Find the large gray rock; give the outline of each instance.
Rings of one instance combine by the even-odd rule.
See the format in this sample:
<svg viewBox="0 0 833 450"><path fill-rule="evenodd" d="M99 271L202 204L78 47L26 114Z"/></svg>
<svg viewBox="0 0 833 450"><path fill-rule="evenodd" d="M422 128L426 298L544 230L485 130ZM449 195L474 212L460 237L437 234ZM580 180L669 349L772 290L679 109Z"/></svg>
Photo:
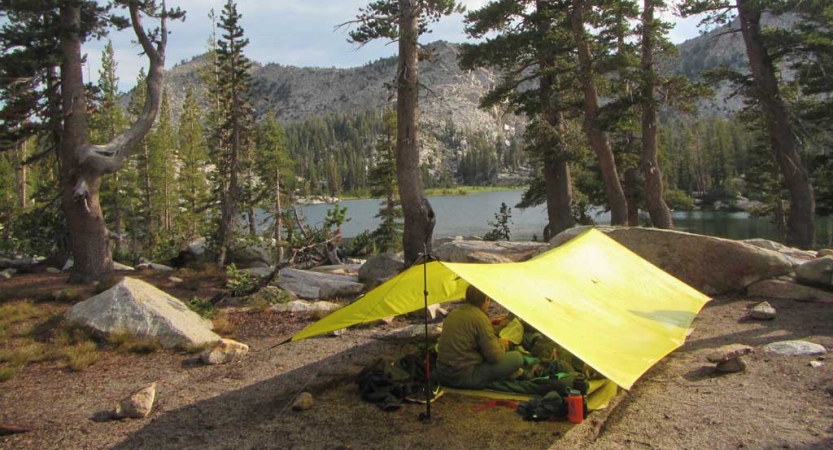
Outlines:
<svg viewBox="0 0 833 450"><path fill-rule="evenodd" d="M796 278L799 283L809 285L819 286L828 288L833 287L833 256L825 256L814 260L806 262L796 268Z"/></svg>
<svg viewBox="0 0 833 450"><path fill-rule="evenodd" d="M702 292L710 295L741 291L748 286L758 281L790 273L793 269L793 264L787 257L775 251L768 250L738 241L669 230L634 227L630 228L608 227L598 227L598 229L643 258ZM588 227L575 227L559 234L551 240L550 245L556 247L590 228Z"/></svg>
<svg viewBox="0 0 833 450"><path fill-rule="evenodd" d="M275 256L275 248L273 240L260 240L256 242L249 242L240 240L236 247L232 249L229 255L229 263L233 263L239 268L267 267L276 265Z"/></svg>
<svg viewBox="0 0 833 450"><path fill-rule="evenodd" d="M158 271L171 272L174 270L172 267L157 263L150 262L146 263L142 263L136 266L136 270L154 270Z"/></svg>
<svg viewBox="0 0 833 450"><path fill-rule="evenodd" d="M211 331L213 324L208 320L202 318L177 299L141 280L126 277L117 284L108 290L75 305L67 313L68 319L72 322L92 329L101 334L127 333L138 338L158 340L163 347L170 348L185 345L199 345L218 341L221 337Z"/></svg>
<svg viewBox="0 0 833 450"><path fill-rule="evenodd" d="M364 281L377 282L390 278L400 273L404 268L404 259L396 254L390 253L383 253L370 259L359 268L358 275L359 279Z"/></svg>
<svg viewBox="0 0 833 450"><path fill-rule="evenodd" d="M259 278L265 278L271 275L275 267L253 267L251 268L241 269L240 272L246 273Z"/></svg>
<svg viewBox="0 0 833 450"><path fill-rule="evenodd" d="M820 289L795 283L792 279L782 278L764 280L753 284L747 288L747 294L751 296L778 299L790 299L809 302L816 301L828 301L833 302L833 293Z"/></svg>
<svg viewBox="0 0 833 450"><path fill-rule="evenodd" d="M822 249L817 252L816 257L833 256L833 249L826 248L828 249Z"/></svg>
<svg viewBox="0 0 833 450"><path fill-rule="evenodd" d="M318 273L288 268L281 270L276 284L282 289L289 291L299 298L312 300L327 299L338 297L343 298L353 297L364 291L364 285L358 282L357 278L353 277Z"/></svg>
<svg viewBox="0 0 833 450"><path fill-rule="evenodd" d="M792 340L790 341L780 341L767 344L763 349L765 352L791 356L802 355L809 355L822 354L826 353L826 348L818 344L800 340Z"/></svg>
<svg viewBox="0 0 833 450"><path fill-rule="evenodd" d="M321 273L336 275L359 277L359 270L364 263L350 263L344 262L344 264L328 265L319 266L308 269L311 271Z"/></svg>
<svg viewBox="0 0 833 450"><path fill-rule="evenodd" d="M451 262L517 262L526 260L543 248L547 247L546 243L533 242L491 241L458 240L443 244L434 250L434 256L442 261Z"/></svg>

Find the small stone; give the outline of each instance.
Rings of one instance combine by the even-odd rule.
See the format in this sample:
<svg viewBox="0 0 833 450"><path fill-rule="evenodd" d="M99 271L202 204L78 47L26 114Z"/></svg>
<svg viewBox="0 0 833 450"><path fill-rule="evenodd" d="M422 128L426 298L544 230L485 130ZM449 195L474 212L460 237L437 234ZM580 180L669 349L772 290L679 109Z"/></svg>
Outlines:
<svg viewBox="0 0 833 450"><path fill-rule="evenodd" d="M313 398L311 394L307 392L302 392L296 399L291 408L295 411L302 411L309 410L313 405Z"/></svg>
<svg viewBox="0 0 833 450"><path fill-rule="evenodd" d="M823 362L819 361L812 361L809 363L811 367L816 368L822 367L824 364Z"/></svg>
<svg viewBox="0 0 833 450"><path fill-rule="evenodd" d="M813 355L826 353L826 349L821 345L805 341L797 340L792 340L790 341L779 341L768 344L762 349L766 352L784 355L788 355L792 356L799 355Z"/></svg>
<svg viewBox="0 0 833 450"><path fill-rule="evenodd" d="M336 337L340 336L344 334L345 330L344 328L336 330L335 330L330 333L330 335Z"/></svg>
<svg viewBox="0 0 833 450"><path fill-rule="evenodd" d="M827 256L833 256L833 249L822 249L817 252L817 257L819 258Z"/></svg>
<svg viewBox="0 0 833 450"><path fill-rule="evenodd" d="M745 361L740 357L735 358L727 361L724 361L717 363L716 370L722 373L733 373L742 372L746 370L747 366Z"/></svg>
<svg viewBox="0 0 833 450"><path fill-rule="evenodd" d="M232 362L240 359L248 353L249 349L248 345L229 339L221 339L215 343L213 347L207 350L200 355L200 360L204 363L209 365L224 364Z"/></svg>
<svg viewBox="0 0 833 450"><path fill-rule="evenodd" d="M747 345L739 344L730 344L718 348L709 353L706 357L709 362L716 363L728 362L729 361L752 352L753 348Z"/></svg>
<svg viewBox="0 0 833 450"><path fill-rule="evenodd" d="M0 272L0 279L10 279L16 273L15 269L10 268Z"/></svg>
<svg viewBox="0 0 833 450"><path fill-rule="evenodd" d="M776 315L776 311L769 303L765 301L758 304L754 306L750 311L750 315L753 319L762 320L771 320L775 319Z"/></svg>
<svg viewBox="0 0 833 450"><path fill-rule="evenodd" d="M184 280L178 277L172 276L168 278L169 281L175 283L182 283L183 281Z"/></svg>
<svg viewBox="0 0 833 450"><path fill-rule="evenodd" d="M150 386L140 389L121 401L116 407L113 413L113 417L117 419L128 418L143 418L148 416L151 411L155 399L156 391L156 384L154 381Z"/></svg>
<svg viewBox="0 0 833 450"><path fill-rule="evenodd" d="M61 270L53 267L47 267L46 270L47 273L53 274L57 274L61 273Z"/></svg>

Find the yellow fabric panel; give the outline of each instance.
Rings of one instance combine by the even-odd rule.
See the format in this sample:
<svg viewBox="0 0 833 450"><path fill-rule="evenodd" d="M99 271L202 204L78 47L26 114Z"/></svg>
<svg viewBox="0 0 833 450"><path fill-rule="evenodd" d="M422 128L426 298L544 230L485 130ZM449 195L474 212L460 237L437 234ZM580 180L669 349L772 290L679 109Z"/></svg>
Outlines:
<svg viewBox="0 0 833 450"><path fill-rule="evenodd" d="M336 311L293 336L292 341L298 340L330 332L361 323L365 323L418 310L424 307L424 268L427 274L428 305L464 298L469 283L461 279L438 261L434 261L424 265L415 265L379 286L349 305Z"/></svg>
<svg viewBox="0 0 833 450"><path fill-rule="evenodd" d="M646 261L597 230L591 229L563 245L524 263L478 264L432 262L427 264L429 304L462 298L469 282L526 322L565 348L621 387L628 389L651 366L683 343L690 323L709 298ZM291 340L298 340L350 326L420 309L423 305L423 265L408 269L358 300L296 334Z"/></svg>
<svg viewBox="0 0 833 450"><path fill-rule="evenodd" d="M486 265L443 263L452 271L458 274L526 322L580 358L607 378L627 389L650 367L683 343L690 323L709 298L646 261L597 230L592 229L563 245L524 263Z"/></svg>

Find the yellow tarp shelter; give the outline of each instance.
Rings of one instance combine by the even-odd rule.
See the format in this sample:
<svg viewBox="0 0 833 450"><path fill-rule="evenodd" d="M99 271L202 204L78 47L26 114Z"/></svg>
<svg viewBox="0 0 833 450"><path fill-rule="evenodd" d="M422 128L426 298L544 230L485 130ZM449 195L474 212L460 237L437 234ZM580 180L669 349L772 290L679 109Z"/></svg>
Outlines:
<svg viewBox="0 0 833 450"><path fill-rule="evenodd" d="M629 389L640 376L663 357L683 344L692 320L710 298L643 259L598 230L590 229L563 245L524 262L499 264L451 263L436 261L414 266L389 280L353 303L331 314L292 337L293 341L372 321L421 309L424 305L424 273L427 279L428 305L464 298L467 285L472 284L527 323L583 360L597 371L623 388Z"/></svg>

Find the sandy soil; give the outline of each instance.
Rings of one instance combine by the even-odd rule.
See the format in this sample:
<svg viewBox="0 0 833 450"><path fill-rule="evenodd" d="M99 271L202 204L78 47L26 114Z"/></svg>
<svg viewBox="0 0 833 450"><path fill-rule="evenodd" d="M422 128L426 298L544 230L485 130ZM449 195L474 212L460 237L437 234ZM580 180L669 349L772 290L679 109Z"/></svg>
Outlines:
<svg viewBox="0 0 833 450"><path fill-rule="evenodd" d="M432 404L433 423L425 425L417 420L425 405L409 404L390 414L360 400L354 380L359 370L381 356L392 359L415 349L414 338L398 338L392 331L411 324L404 318L384 326L355 328L338 337L324 337L274 347L314 319L286 313L239 311L229 317L238 326L235 338L249 344L253 350L243 362L222 366L202 366L188 353L164 351L142 356L106 351L102 359L82 372L71 372L47 363L30 365L12 379L0 385L0 423L32 428L31 432L0 437L0 449L391 449L544 449L548 448L631 449L812 449L833 448L833 362L817 356L784 357L761 353L760 346L776 340L804 339L833 348L833 304L770 301L778 311L778 319L766 322L746 320L747 308L759 300L741 297L713 300L697 318L689 342L647 372L609 417L594 443L584 437L593 420L575 427L565 422L525 423L514 411L500 407L474 413L485 399L447 394ZM158 400L150 417L141 420L99 421L122 397L156 380ZM710 350L732 342L755 346L746 374L716 375L704 356ZM15 291L27 293L25 285L59 283L62 276L24 275L17 278ZM298 393L305 390L314 394L314 408L294 413L289 406ZM822 367L810 367L811 360L822 360ZM175 295L186 295L167 285Z"/></svg>

